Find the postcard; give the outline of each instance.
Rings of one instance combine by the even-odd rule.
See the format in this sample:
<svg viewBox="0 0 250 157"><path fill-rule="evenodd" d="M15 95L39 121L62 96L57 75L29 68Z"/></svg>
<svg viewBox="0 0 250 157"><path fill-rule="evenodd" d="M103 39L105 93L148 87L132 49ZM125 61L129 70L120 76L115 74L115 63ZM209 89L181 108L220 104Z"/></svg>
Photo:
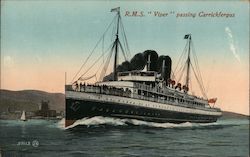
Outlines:
<svg viewBox="0 0 250 157"><path fill-rule="evenodd" d="M233 156L249 157L249 18L249 1L228 1L224 0L218 1L149 1L123 1L88 0L76 1L37 1L33 0L16 1L6 0L1 2L1 47L0 118L0 157L27 156L111 156L119 157L132 156L154 157L161 156L169 157L194 156L224 157Z"/></svg>

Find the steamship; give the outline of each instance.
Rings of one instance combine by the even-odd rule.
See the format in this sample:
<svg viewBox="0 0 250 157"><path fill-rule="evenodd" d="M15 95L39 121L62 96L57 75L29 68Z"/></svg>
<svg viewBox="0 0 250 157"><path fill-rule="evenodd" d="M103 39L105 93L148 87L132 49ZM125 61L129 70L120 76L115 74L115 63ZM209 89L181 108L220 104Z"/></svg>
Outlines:
<svg viewBox="0 0 250 157"><path fill-rule="evenodd" d="M152 53L145 53L145 64L142 69L136 68L125 71L119 70L118 61L118 52L121 51L124 57L128 48L123 47L119 36L123 35L125 46L128 46L125 35L123 25L121 21L120 8L115 8L110 11L117 13L113 20L115 31L113 41L111 44L109 53L103 68L100 74L100 79L92 84L85 82L97 75L97 74L83 78L84 74L70 84L65 85L66 112L65 117L65 125L66 127L83 118L89 118L97 116L110 117L125 119L134 119L153 122L166 123L166 122L173 123L195 122L196 123L207 123L216 122L217 120L222 114L221 110L211 105L211 103L215 103L216 99L208 99L206 95L202 97L197 96L191 93L189 89L190 83L190 71L195 69L191 61L191 49L192 43L191 34L188 34L183 38L187 40L185 49L187 56L183 69L183 74L185 77L183 85L174 78L174 73L171 78L171 60L168 56L156 61ZM113 71L109 76L106 75L109 62L111 57L114 58ZM154 69L153 64L159 64L160 66L159 71ZM205 92L202 83L198 83L203 91L203 95ZM200 77L199 73L194 73L198 80L203 81L197 77ZM84 63L81 68L85 66L89 56ZM92 65L89 69L84 69L87 71L91 70ZM82 70L80 69L78 73Z"/></svg>

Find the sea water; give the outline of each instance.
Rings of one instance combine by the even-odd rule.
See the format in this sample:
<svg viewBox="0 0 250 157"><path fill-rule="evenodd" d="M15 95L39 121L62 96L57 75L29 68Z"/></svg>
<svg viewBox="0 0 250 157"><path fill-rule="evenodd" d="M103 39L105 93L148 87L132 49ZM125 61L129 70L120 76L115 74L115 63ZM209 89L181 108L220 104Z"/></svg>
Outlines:
<svg viewBox="0 0 250 157"><path fill-rule="evenodd" d="M61 156L106 157L129 157L133 156L140 157L179 157L183 156L212 157L233 157L237 156L244 157L249 157L249 119L223 119L219 120L215 123L205 124L189 123L177 124L148 122L130 119L121 119L106 117L94 117L92 118L79 120L69 127L64 128L64 119L59 121L51 120L29 120L25 122L17 120L0 120L0 156L7 157L17 156L26 157L36 157L45 156L52 157Z"/></svg>

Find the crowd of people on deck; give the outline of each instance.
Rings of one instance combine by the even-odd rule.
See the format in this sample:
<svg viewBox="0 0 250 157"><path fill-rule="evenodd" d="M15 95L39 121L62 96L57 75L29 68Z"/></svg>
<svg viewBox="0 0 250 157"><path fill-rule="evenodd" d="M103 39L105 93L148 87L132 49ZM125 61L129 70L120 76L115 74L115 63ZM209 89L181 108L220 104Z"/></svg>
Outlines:
<svg viewBox="0 0 250 157"><path fill-rule="evenodd" d="M131 96L131 90L127 88L123 89L125 88L119 88L111 86L103 85L97 85L93 84L93 85L82 83L84 84L80 83L81 84L76 83L75 86L75 91L84 92L98 93L102 94L113 95L129 97Z"/></svg>

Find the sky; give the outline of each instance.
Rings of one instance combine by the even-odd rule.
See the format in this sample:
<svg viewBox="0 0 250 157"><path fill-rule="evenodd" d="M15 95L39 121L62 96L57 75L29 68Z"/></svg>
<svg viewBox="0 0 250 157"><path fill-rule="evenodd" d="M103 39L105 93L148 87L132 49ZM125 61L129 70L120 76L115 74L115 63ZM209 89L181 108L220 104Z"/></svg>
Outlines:
<svg viewBox="0 0 250 157"><path fill-rule="evenodd" d="M185 34L191 33L193 42L203 78L204 85L210 98L217 97L218 99L216 106L228 111L232 111L249 115L249 1L188 1L129 1L34 1L1 1L1 89L18 90L31 89L42 90L50 92L60 92L64 93L65 73L66 72L66 82L70 83L72 79L87 57L93 49L105 30L111 22L115 15L110 9L117 7L121 7L121 16L127 37L131 55L150 49L157 51L159 55L169 55L172 59L174 68L185 46L186 42L183 38ZM205 13L217 13L229 14L229 17L201 17ZM99 45L99 49L90 57L90 62L94 62L103 53ZM143 12L144 16L125 16L127 11L131 13L132 11ZM162 17L154 16L155 12L167 13L169 15ZM88 75L93 74L97 67L101 66L102 62L92 69ZM111 41L111 37L105 37L105 44ZM88 63L82 70L86 69L93 63ZM177 18L177 14L182 16ZM188 15L195 15L195 17Z"/></svg>

